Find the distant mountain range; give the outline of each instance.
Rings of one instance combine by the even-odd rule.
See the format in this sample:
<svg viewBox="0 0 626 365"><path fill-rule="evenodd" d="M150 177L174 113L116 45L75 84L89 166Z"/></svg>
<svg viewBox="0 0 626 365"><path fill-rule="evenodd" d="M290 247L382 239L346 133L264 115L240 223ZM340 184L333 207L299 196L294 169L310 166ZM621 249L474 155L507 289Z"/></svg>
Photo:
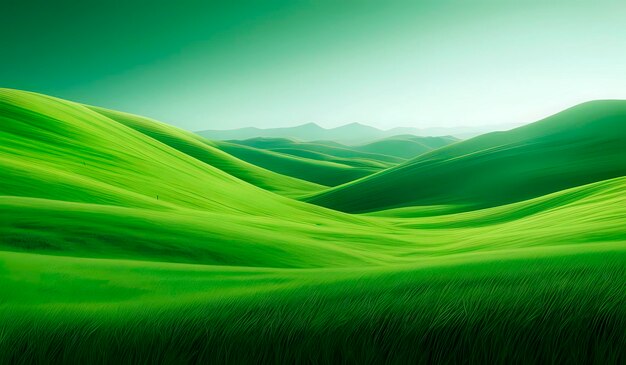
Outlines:
<svg viewBox="0 0 626 365"><path fill-rule="evenodd" d="M214 140L242 140L261 137L278 138L291 138L303 141L329 140L347 144L362 144L397 135L434 136L452 136L463 139L472 137L489 132L511 129L519 125L507 125L464 127L442 127L424 128L400 127L384 130L358 123L352 123L334 128L324 128L314 123L308 123L293 127L271 128L264 129L252 127L228 130L203 130L196 133L206 138Z"/></svg>

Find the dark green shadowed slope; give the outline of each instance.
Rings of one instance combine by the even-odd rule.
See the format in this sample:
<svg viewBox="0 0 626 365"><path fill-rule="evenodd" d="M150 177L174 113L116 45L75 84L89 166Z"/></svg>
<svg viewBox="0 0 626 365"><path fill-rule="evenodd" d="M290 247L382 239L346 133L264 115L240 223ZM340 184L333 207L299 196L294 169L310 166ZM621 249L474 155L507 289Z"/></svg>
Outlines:
<svg viewBox="0 0 626 365"><path fill-rule="evenodd" d="M459 141L459 140L453 137L421 137L409 135L400 135L387 138L364 145L352 147L353 150L392 156L407 159L413 158L429 151L446 146Z"/></svg>
<svg viewBox="0 0 626 365"><path fill-rule="evenodd" d="M614 177L626 175L626 101L615 100L585 103L535 123L509 131L492 133L454 144L422 155L411 161L368 177L318 194L310 198L310 202L335 209L352 212L371 211L413 205L458 205L473 209L515 202L567 188Z"/></svg>

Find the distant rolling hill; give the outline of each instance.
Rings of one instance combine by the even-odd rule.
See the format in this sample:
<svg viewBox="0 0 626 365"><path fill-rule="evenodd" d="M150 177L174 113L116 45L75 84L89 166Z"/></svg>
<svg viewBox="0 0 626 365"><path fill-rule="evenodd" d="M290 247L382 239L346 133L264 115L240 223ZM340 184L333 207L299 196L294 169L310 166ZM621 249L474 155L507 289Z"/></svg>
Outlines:
<svg viewBox="0 0 626 365"><path fill-rule="evenodd" d="M355 145L368 143L385 138L400 135L429 136L453 136L457 138L466 138L493 131L512 129L514 125L447 128L443 127L421 129L408 127L401 127L383 130L359 123L352 123L334 128L324 128L314 123L308 123L293 127L273 128L266 129L251 127L228 130L203 130L196 133L208 139L215 140L242 140L254 138L288 138L306 142L322 140L336 141L342 144Z"/></svg>
<svg viewBox="0 0 626 365"><path fill-rule="evenodd" d="M228 142L266 150L279 151L283 151L287 150L294 151L298 150L308 152L313 152L325 155L330 158L351 159L355 158L393 164L402 163L405 159L399 157L371 152L360 151L352 147L331 141L316 141L306 142L285 138L254 138L245 140L232 140Z"/></svg>
<svg viewBox="0 0 626 365"><path fill-rule="evenodd" d="M348 159L329 159L322 155L302 155L288 154L270 150L266 150L229 142L215 141L216 145L223 151L242 160L280 174L327 186L334 186L349 182L382 170L389 165L358 163L358 160L352 161Z"/></svg>
<svg viewBox="0 0 626 365"><path fill-rule="evenodd" d="M409 135L399 135L390 137L363 145L351 147L357 151L367 152L393 156L406 159L413 158L424 153L459 141L458 139L450 136L434 137L421 137Z"/></svg>
<svg viewBox="0 0 626 365"><path fill-rule="evenodd" d="M347 146L336 142L326 141L301 142L292 139L280 138L256 138L238 141L214 141L215 145L224 151L242 160L275 172L300 179L328 186L336 186L371 174L396 165L427 151L456 142L454 137L431 137L395 136L368 144L356 146Z"/></svg>
<svg viewBox="0 0 626 365"><path fill-rule="evenodd" d="M362 212L417 205L455 205L473 209L515 202L575 186L614 177L626 175L626 101L611 100L584 103L535 123L505 132L496 132L480 136L426 153L408 162L356 181L317 194L309 198L309 202L348 212Z"/></svg>
<svg viewBox="0 0 626 365"><path fill-rule="evenodd" d="M449 136L437 137L420 137L409 135L398 135L373 141L369 143L352 146L332 141L321 140L317 141L305 142L284 138L254 138L246 140L234 140L230 142L258 148L289 153L299 153L295 151L315 152L340 158L356 158L396 164L423 153L458 141L458 139Z"/></svg>

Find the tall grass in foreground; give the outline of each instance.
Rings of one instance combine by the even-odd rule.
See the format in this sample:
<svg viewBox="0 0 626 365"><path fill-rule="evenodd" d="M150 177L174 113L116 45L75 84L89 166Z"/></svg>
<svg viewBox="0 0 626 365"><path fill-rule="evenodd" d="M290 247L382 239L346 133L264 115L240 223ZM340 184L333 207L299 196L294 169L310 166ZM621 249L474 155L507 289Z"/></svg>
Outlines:
<svg viewBox="0 0 626 365"><path fill-rule="evenodd" d="M19 306L6 303L0 311L0 363L186 363L211 361L235 363L275 362L282 363L464 362L471 363L624 363L626 355L626 252L615 251L564 256L480 262L412 269L376 270L360 275L353 272L317 282L303 274L302 282L248 294L207 297L197 288L198 296L185 302L173 297L161 304L136 301L98 305L83 303Z"/></svg>

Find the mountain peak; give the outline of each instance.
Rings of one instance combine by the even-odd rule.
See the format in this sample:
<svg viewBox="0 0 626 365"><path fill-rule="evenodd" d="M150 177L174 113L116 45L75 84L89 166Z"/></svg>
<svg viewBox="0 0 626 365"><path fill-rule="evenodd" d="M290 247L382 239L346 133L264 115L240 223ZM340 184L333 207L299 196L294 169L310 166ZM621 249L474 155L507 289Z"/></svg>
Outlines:
<svg viewBox="0 0 626 365"><path fill-rule="evenodd" d="M334 128L334 130L354 130L363 131L369 133L377 132L381 132L380 130L374 127L357 122L354 122L347 124Z"/></svg>
<svg viewBox="0 0 626 365"><path fill-rule="evenodd" d="M309 122L298 126L296 128L304 127L309 128L317 128L322 129L322 127L317 124L313 122Z"/></svg>

